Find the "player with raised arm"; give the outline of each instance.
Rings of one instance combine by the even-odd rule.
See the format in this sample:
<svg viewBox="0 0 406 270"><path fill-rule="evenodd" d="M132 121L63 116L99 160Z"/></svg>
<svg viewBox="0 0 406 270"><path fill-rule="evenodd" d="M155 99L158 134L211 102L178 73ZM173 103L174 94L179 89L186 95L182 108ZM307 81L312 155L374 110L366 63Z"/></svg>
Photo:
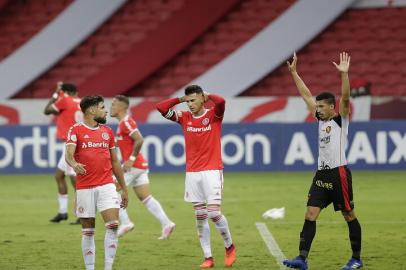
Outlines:
<svg viewBox="0 0 406 270"><path fill-rule="evenodd" d="M76 86L74 84L68 83L58 82L54 93L44 109L44 114L48 115L51 114L56 115L57 139L64 141L66 141L67 132L71 126L78 122L82 121L83 117L79 104L80 100ZM67 211L68 207L68 188L65 180L65 176L69 176L73 187L75 188L76 175L73 169L65 162L65 149L64 149L57 166L55 174L55 179L57 183L58 193L58 199L59 209L57 215L50 220L51 222L58 223L63 220L68 220L68 215ZM78 218L76 221L70 224L80 224Z"/></svg>
<svg viewBox="0 0 406 270"><path fill-rule="evenodd" d="M315 102L310 91L298 74L296 69L297 61L296 53L294 54L292 62L286 62L291 73L295 83L309 110L318 120L318 143L319 147L318 168L309 191L304 224L300 234L299 255L293 259L284 261L283 264L289 267L304 270L308 269L307 263L307 259L313 239L316 233L316 221L322 209L333 203L335 211L340 211L348 225L350 242L352 250L352 256L342 270L358 269L362 268L363 264L361 258L361 227L355 214L354 209L351 172L347 166L345 151L348 140L349 112L350 112L350 86L348 73L350 65L350 57L346 52L340 53L340 64L333 63L340 74L342 83L340 104L338 115L335 111L335 98L334 94L328 92L324 92L316 96Z"/></svg>
<svg viewBox="0 0 406 270"><path fill-rule="evenodd" d="M178 98L172 98L161 102L157 104L158 111L166 118L172 121L179 123L182 127L185 139L186 163L185 196L184 197L185 201L192 203L195 211L196 221L196 225L201 246L203 250L205 258L200 268L210 268L214 267L214 261L211 249L209 218L213 221L217 230L223 238L226 251L224 261L226 267L231 267L236 259L236 249L233 243L226 217L221 212L221 207L223 188L223 164L221 156L221 130L223 117L225 109L225 101L222 97L204 92L200 86L195 85L191 85L185 88L185 96ZM185 102L190 111L177 111L172 108L176 105ZM207 100L211 100L215 106L211 109L205 109L204 104Z"/></svg>
<svg viewBox="0 0 406 270"><path fill-rule="evenodd" d="M113 100L110 111L110 116L118 119L119 123L116 134L116 142L121 153L123 163L124 175L126 185L132 187L138 198L148 210L161 224L162 230L161 235L158 239L163 240L169 238L176 225L169 219L158 200L153 197L149 188L148 163L140 152L143 142L143 137L134 119L128 114L129 102L129 98L122 95L116 95ZM119 237L133 229L134 225L129 218L126 209L120 209L120 226L117 233Z"/></svg>
<svg viewBox="0 0 406 270"><path fill-rule="evenodd" d="M113 179L113 172L121 189L121 207L125 208L128 203L128 195L124 180L123 172L115 152L114 134L111 128L105 125L106 121L107 111L105 108L103 96L87 96L82 99L80 105L81 109L84 114L84 119L82 123L76 124L69 130L66 146L66 161L75 171L77 175L76 187L77 191L76 196L76 212L82 225L82 251L86 269L95 269L95 243L94 239L96 210L100 212L105 224L106 230L104 242L105 256L105 270L111 270L112 268L118 245L118 240L117 231L119 224L118 220L120 204L120 200Z"/></svg>

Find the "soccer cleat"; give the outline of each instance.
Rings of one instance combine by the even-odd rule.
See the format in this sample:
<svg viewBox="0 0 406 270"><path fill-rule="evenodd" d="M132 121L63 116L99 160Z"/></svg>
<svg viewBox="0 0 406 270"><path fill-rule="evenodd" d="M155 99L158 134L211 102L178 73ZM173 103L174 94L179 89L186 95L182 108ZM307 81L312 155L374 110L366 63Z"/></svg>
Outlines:
<svg viewBox="0 0 406 270"><path fill-rule="evenodd" d="M307 261L302 258L303 257L298 256L293 259L289 260L284 260L282 264L288 267L303 270L308 270Z"/></svg>
<svg viewBox="0 0 406 270"><path fill-rule="evenodd" d="M170 223L163 227L161 236L157 239L162 240L170 239L169 238L170 236L174 230L176 226L175 223L171 222Z"/></svg>
<svg viewBox="0 0 406 270"><path fill-rule="evenodd" d="M232 267L233 264L236 260L236 249L233 243L229 248L226 248L225 256L224 261L225 266L228 267Z"/></svg>
<svg viewBox="0 0 406 270"><path fill-rule="evenodd" d="M200 268L204 269L209 268L213 268L214 266L214 261L213 257L208 257L210 258L205 258L205 259L201 265L200 264Z"/></svg>
<svg viewBox="0 0 406 270"><path fill-rule="evenodd" d="M68 214L66 213L58 213L57 215L50 220L50 222L57 223L58 223L63 220L67 220L68 218Z"/></svg>
<svg viewBox="0 0 406 270"><path fill-rule="evenodd" d="M131 221L130 223L126 224L124 224L120 225L117 232L117 236L120 237L129 232L133 230L135 226L134 225Z"/></svg>
<svg viewBox="0 0 406 270"><path fill-rule="evenodd" d="M81 218L78 218L73 222L68 223L71 225L80 225L81 224L80 219Z"/></svg>
<svg viewBox="0 0 406 270"><path fill-rule="evenodd" d="M342 268L340 269L343 270L359 269L363 267L363 263L362 260L354 259L356 258L351 258L346 265Z"/></svg>

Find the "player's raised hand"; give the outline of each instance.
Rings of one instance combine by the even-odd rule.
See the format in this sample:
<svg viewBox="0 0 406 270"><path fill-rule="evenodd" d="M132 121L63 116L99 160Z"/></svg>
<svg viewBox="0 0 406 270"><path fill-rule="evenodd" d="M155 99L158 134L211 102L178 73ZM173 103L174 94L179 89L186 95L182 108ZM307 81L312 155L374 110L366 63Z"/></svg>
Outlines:
<svg viewBox="0 0 406 270"><path fill-rule="evenodd" d="M289 70L291 72L296 72L297 59L296 52L294 54L291 62L288 61L286 62Z"/></svg>
<svg viewBox="0 0 406 270"><path fill-rule="evenodd" d="M208 95L209 97L209 93L205 91L203 93L204 102L207 102L209 98Z"/></svg>
<svg viewBox="0 0 406 270"><path fill-rule="evenodd" d="M334 62L333 63L339 72L343 73L347 73L349 71L350 63L350 57L347 52L344 52L340 53L340 62L341 63L337 64Z"/></svg>
<svg viewBox="0 0 406 270"><path fill-rule="evenodd" d="M128 205L128 192L125 190L124 189L121 193L121 203L120 207L122 208L126 208Z"/></svg>
<svg viewBox="0 0 406 270"><path fill-rule="evenodd" d="M62 90L62 88L63 82L61 81L59 81L56 86L55 91L57 93Z"/></svg>
<svg viewBox="0 0 406 270"><path fill-rule="evenodd" d="M81 175L87 174L86 173L85 165L80 163L77 163L73 168L76 174Z"/></svg>

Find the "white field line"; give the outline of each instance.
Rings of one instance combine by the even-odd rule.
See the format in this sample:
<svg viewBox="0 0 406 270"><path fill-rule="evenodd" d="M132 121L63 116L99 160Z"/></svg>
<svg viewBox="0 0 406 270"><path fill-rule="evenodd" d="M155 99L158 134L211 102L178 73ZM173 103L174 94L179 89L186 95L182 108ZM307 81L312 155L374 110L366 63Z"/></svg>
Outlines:
<svg viewBox="0 0 406 270"><path fill-rule="evenodd" d="M265 223L258 223L257 221L256 226L257 228L264 241L268 248L270 252L276 260L276 261L279 266L281 270L287 269L282 263L286 258L285 256L279 247L276 241L271 233L268 229Z"/></svg>

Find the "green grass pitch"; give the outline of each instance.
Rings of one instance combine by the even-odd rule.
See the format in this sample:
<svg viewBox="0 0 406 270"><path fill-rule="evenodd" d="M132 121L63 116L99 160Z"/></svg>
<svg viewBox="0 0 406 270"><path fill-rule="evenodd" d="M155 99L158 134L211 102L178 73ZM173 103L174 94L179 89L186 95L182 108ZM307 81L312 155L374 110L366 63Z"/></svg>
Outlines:
<svg viewBox="0 0 406 270"><path fill-rule="evenodd" d="M225 186L223 212L228 219L238 256L234 269L280 269L267 248L255 226L255 222L264 222L275 238L285 256L292 257L297 255L299 233L303 222L307 193L312 177L312 172L298 173L225 173ZM52 225L48 220L57 212L56 187L52 175L0 175L0 269L84 269L81 251L81 227L69 225L67 221ZM121 238L115 263L115 269L130 269L147 270L151 269L176 270L198 269L203 257L195 229L194 213L191 206L183 201L184 181L184 174L167 174L150 173L152 193L161 203L170 217L178 225L170 241L159 241L160 227L158 223L147 211L132 193L130 197L129 214L136 224L135 230ZM362 255L366 269L406 269L406 171L365 172L353 170L353 176L356 211L363 230L363 248ZM331 206L322 212L317 224L317 232L309 258L309 269L322 270L339 269L349 259L350 255L347 226L339 212L335 213ZM223 269L224 248L220 237L211 223L212 248L216 264L215 269ZM98 216L96 230L96 269L102 269L104 254L103 246L104 228L102 220ZM262 213L271 208L284 206L287 214L283 220L263 220ZM73 203L72 189L70 188L70 221L75 220L72 211Z"/></svg>

